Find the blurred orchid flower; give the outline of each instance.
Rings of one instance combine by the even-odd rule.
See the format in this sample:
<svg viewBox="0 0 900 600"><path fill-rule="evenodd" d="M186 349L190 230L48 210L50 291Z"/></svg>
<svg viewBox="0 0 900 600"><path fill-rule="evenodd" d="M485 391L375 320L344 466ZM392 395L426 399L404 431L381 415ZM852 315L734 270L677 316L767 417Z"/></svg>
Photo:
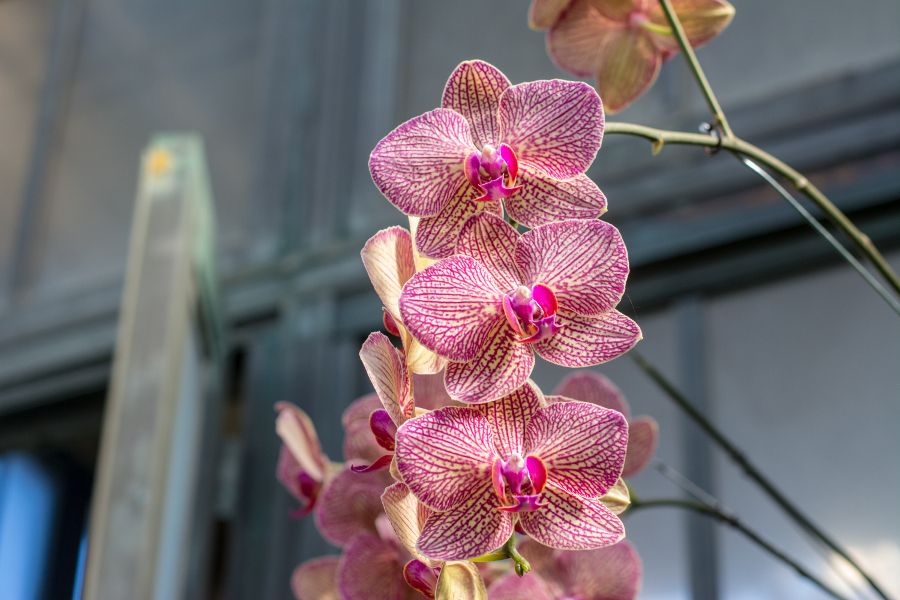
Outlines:
<svg viewBox="0 0 900 600"><path fill-rule="evenodd" d="M421 253L434 258L448 257L454 250L458 232L469 217L483 210L501 216L504 207L511 218L530 227L568 218L594 218L606 211L606 197L585 174L601 145L604 119L602 104L594 89L584 83L555 80L534 81L513 86L502 72L482 60L462 62L452 73L443 92L441 107L403 123L379 142L370 155L369 166L373 180L382 194L404 214L419 218L415 244Z"/></svg>
<svg viewBox="0 0 900 600"><path fill-rule="evenodd" d="M619 483L628 438L626 419L619 413L596 405L573 401L545 405L540 390L530 381L514 393L494 403L465 407L446 407L407 421L397 430L396 464L400 475L415 497L432 511L424 520L416 549L432 560L460 560L485 554L502 546L517 527L542 544L559 549L584 550L608 546L624 538L624 527L615 513L601 499Z"/></svg>
<svg viewBox="0 0 900 600"><path fill-rule="evenodd" d="M533 0L529 14L531 27L548 30L547 47L552 58L560 68L578 76L595 78L606 109L609 114L622 110L651 87L658 74L662 63L678 51L678 44L657 0ZM718 35L731 21L735 12L734 7L725 0L670 0L692 46L700 46Z"/></svg>
<svg viewBox="0 0 900 600"><path fill-rule="evenodd" d="M612 360L632 348L642 336L637 323L615 309L624 292L629 269L627 251L618 230L610 224L597 220L568 220L540 226L522 235L495 215L484 213L471 218L461 230L455 254L414 275L405 285L399 301L403 322L421 344L450 360L445 372L446 390L453 399L468 403L491 402L513 391L525 382L534 367L534 351L552 363L570 367L590 366Z"/></svg>

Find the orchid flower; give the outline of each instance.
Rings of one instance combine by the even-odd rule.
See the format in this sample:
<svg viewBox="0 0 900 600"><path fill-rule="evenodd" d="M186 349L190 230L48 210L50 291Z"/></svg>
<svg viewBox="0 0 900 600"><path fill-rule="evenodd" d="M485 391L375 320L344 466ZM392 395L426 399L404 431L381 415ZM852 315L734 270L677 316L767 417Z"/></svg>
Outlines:
<svg viewBox="0 0 900 600"><path fill-rule="evenodd" d="M547 396L547 402L569 399L596 404L622 413L629 422L629 437L622 477L627 478L633 477L645 468L655 454L659 435L659 425L651 416L641 416L632 418L629 405L623 394L615 384L606 377L598 373L587 371L567 375L555 389L556 396Z"/></svg>
<svg viewBox="0 0 900 600"><path fill-rule="evenodd" d="M640 591L642 568L640 559L635 549L625 540L605 548L581 552L564 552L547 548L526 539L517 549L528 559L533 571L521 577L511 573L493 583L489 590L491 600L518 600L525 598L532 600L634 600Z"/></svg>
<svg viewBox="0 0 900 600"><path fill-rule="evenodd" d="M517 527L542 544L559 549L584 550L612 545L624 537L624 527L614 511L600 499L619 483L628 438L626 419L619 413L596 405L574 401L545 405L540 390L530 381L515 392L497 402L467 407L446 407L406 421L398 430L396 438L396 466L405 484L421 503L432 510L425 520L416 547L421 554L433 560L460 560L485 554L503 545Z"/></svg>
<svg viewBox="0 0 900 600"><path fill-rule="evenodd" d="M601 99L588 84L551 79L512 85L502 72L482 60L461 63L452 73L443 92L441 107L405 122L380 141L370 155L369 166L373 181L385 197L404 214L420 218L415 241L420 252L435 259L449 256L454 250L457 234L469 217L482 211L500 215L504 208L513 219L530 227L568 218L595 218L606 210L606 197L585 174L601 145L604 119Z"/></svg>
<svg viewBox="0 0 900 600"><path fill-rule="evenodd" d="M626 107L653 85L663 62L678 52L678 43L657 0L532 0L529 23L536 29L550 29L547 35L547 47L552 58L560 68L578 76L595 78L608 113L618 112ZM725 0L670 0L692 46L700 46L718 35L731 21L735 12L733 6Z"/></svg>
<svg viewBox="0 0 900 600"><path fill-rule="evenodd" d="M591 366L611 360L632 348L642 336L639 326L614 308L622 297L629 269L626 247L614 226L598 220L568 220L541 226L521 235L497 216L484 213L471 218L460 233L455 256L446 258L414 275L406 284L400 298L400 310L408 330L423 345L451 361L444 372L447 391L453 399L468 403L491 402L513 391L524 383L534 367L534 351L550 362L569 367Z"/></svg>

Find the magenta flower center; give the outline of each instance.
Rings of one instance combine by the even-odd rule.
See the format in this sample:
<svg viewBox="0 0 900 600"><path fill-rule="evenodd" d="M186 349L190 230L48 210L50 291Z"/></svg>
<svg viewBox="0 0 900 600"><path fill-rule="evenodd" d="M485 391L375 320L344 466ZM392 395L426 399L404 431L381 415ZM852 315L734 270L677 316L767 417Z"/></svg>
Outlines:
<svg viewBox="0 0 900 600"><path fill-rule="evenodd" d="M551 337L560 329L557 319L557 303L555 295L550 288L541 284L536 284L530 287L521 285L507 294L503 299L504 313L508 323L522 343L531 343Z"/></svg>
<svg viewBox="0 0 900 600"><path fill-rule="evenodd" d="M492 469L492 475L494 490L503 505L498 509L507 512L532 512L545 505L541 501L541 494L547 479L547 471L542 461L536 457L532 456L523 457L517 453L513 453L505 460L499 458L495 460ZM511 505L504 504L512 501Z"/></svg>
<svg viewBox="0 0 900 600"><path fill-rule="evenodd" d="M501 200L510 196L522 187L515 185L518 169L518 162L515 154L511 147L505 144L501 144L499 149L490 144L485 144L480 152L472 152L465 161L464 168L467 179L482 195L474 200L480 202L496 200Z"/></svg>

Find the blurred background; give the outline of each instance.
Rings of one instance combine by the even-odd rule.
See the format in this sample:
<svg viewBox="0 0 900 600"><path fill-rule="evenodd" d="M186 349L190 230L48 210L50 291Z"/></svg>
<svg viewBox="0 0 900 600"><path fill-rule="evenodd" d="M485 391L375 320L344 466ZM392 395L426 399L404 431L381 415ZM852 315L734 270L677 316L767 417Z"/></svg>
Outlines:
<svg viewBox="0 0 900 600"><path fill-rule="evenodd" d="M112 566L95 574L109 598L289 598L289 573L302 559L330 551L309 521L287 517L295 502L275 482L274 402L291 400L313 415L329 455L340 458L340 412L370 387L356 355L367 332L380 328L380 307L358 259L361 244L377 229L403 221L370 182L366 162L373 144L398 123L438 105L445 78L462 59L483 58L501 68L513 82L565 76L549 61L542 34L527 29L525 0L0 0L0 600L79 598L87 548ZM639 348L688 393L817 523L839 540L895 594L900 594L900 339L895 315L777 195L728 155L707 156L697 148L667 147L655 158L644 140L608 136L590 172L609 198L607 219L622 229L633 270L622 308L637 318L646 336ZM699 55L737 133L804 171L871 237L900 271L900 5L894 0L734 0L737 18ZM644 561L643 598L820 598L819 592L731 531L667 508L627 517L626 526ZM660 460L688 476L836 587L864 598L854 577L805 540L624 357L598 369L617 381L637 414L652 414L661 424ZM651 91L616 119L693 132L708 116L680 56L674 58ZM641 498L680 495L671 482L651 468L632 482ZM564 372L540 361L533 377L547 391Z"/></svg>

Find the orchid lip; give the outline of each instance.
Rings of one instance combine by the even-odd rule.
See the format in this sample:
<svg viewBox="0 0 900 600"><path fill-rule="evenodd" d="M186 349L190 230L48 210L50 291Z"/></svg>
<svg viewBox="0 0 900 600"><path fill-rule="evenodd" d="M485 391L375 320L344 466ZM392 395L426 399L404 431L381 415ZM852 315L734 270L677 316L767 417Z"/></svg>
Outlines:
<svg viewBox="0 0 900 600"><path fill-rule="evenodd" d="M322 486L321 482L315 479L306 472L302 470L296 474L300 499L304 502L301 506L290 512L291 518L299 518L310 513L315 505Z"/></svg>
<svg viewBox="0 0 900 600"><path fill-rule="evenodd" d="M534 284L532 287L521 285L506 295L502 301L504 314L508 323L522 343L532 343L546 339L556 334L561 328L556 315L558 306L555 294L550 288L542 284Z"/></svg>
<svg viewBox="0 0 900 600"><path fill-rule="evenodd" d="M492 468L492 479L495 493L500 501L506 503L511 498L514 504L499 506L498 510L506 512L532 512L546 505L541 500L542 492L547 480L547 470L543 462L535 456L530 455L523 458L519 453L512 453L506 461L498 457L494 462Z"/></svg>
<svg viewBox="0 0 900 600"><path fill-rule="evenodd" d="M501 144L498 150L490 144L486 144L480 152L476 151L469 154L464 163L464 170L466 177L471 184L483 194L473 201L482 202L500 200L510 197L523 187L515 185L518 172L518 161L514 151L506 144Z"/></svg>

